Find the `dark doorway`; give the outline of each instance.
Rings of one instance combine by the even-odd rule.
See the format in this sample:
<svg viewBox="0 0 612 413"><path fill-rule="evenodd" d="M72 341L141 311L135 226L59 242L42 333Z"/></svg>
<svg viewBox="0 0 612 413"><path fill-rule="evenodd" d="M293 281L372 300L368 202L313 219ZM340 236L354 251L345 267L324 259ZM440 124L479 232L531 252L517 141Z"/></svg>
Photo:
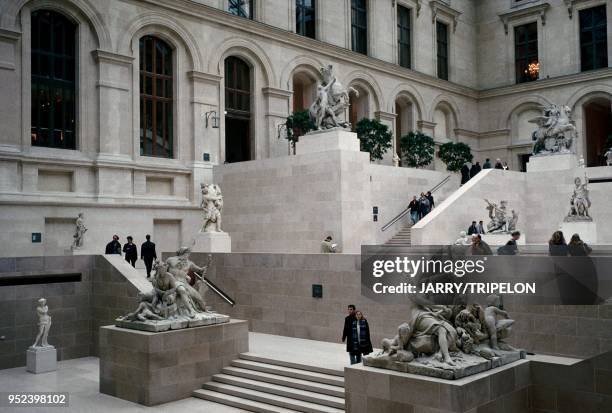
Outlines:
<svg viewBox="0 0 612 413"><path fill-rule="evenodd" d="M251 103L251 75L249 65L241 59L233 56L225 59L225 159L228 163L252 160L251 135L251 115L250 111Z"/></svg>
<svg viewBox="0 0 612 413"><path fill-rule="evenodd" d="M601 166L605 166L605 159L603 155L605 151L605 145L607 137L612 134L612 122L611 103L609 99L594 99L583 106L584 110L584 126L586 141L586 162L588 167Z"/></svg>
<svg viewBox="0 0 612 413"><path fill-rule="evenodd" d="M519 163L520 171L522 172L526 172L527 170L527 164L531 155L532 154L521 154L517 156L519 157Z"/></svg>

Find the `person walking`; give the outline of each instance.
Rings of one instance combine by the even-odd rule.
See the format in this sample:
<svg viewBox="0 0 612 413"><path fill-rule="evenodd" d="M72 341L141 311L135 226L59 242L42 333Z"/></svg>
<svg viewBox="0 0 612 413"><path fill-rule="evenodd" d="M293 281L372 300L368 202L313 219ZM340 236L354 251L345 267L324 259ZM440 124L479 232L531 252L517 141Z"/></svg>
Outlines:
<svg viewBox="0 0 612 413"><path fill-rule="evenodd" d="M355 312L356 308L354 304L349 304L347 307L347 316L345 317L343 331L341 341L343 342L352 336L352 324L355 319ZM347 343L347 352L350 351L349 348L350 339ZM351 365L352 363L352 357L351 359Z"/></svg>
<svg viewBox="0 0 612 413"><path fill-rule="evenodd" d="M428 200L430 205L429 206L429 211L435 207L434 197L433 196L429 190L426 194L426 196Z"/></svg>
<svg viewBox="0 0 612 413"><path fill-rule="evenodd" d="M419 215L421 220L424 216L426 216L429 211L430 207L429 201L423 192L422 192L419 199Z"/></svg>
<svg viewBox="0 0 612 413"><path fill-rule="evenodd" d="M469 181L470 177L470 168L468 165L468 163L466 163L461 167L460 171L461 175L461 185L463 185Z"/></svg>
<svg viewBox="0 0 612 413"><path fill-rule="evenodd" d="M148 234L145 236L146 240L141 246L141 258L144 262L146 268L147 278L150 278L151 274L151 270L154 259L157 258L155 246L155 243L150 241L151 236Z"/></svg>
<svg viewBox="0 0 612 413"><path fill-rule="evenodd" d="M125 260L130 263L134 268L135 266L135 262L136 262L138 258L138 254L136 245L133 243L133 239L132 236L128 236L127 239L128 242L123 246L123 251L125 254Z"/></svg>
<svg viewBox="0 0 612 413"><path fill-rule="evenodd" d="M502 169L502 170L504 169L500 159L498 158L497 157L495 165L495 169Z"/></svg>
<svg viewBox="0 0 612 413"><path fill-rule="evenodd" d="M477 233L480 234L485 234L486 232L484 228L484 225L482 220L480 220L477 225Z"/></svg>
<svg viewBox="0 0 612 413"><path fill-rule="evenodd" d="M361 311L357 310L355 313L355 317L352 322L350 339L347 343L347 351L349 352L351 364L356 364L362 362L362 355L366 355L372 353L373 349L371 342L368 322Z"/></svg>
<svg viewBox="0 0 612 413"><path fill-rule="evenodd" d="M483 165L482 169L491 169L492 167L491 163L489 158L486 158L485 163Z"/></svg>
<svg viewBox="0 0 612 413"><path fill-rule="evenodd" d="M105 254L116 254L121 255L121 245L118 240L120 239L117 235L113 235L112 240L112 241L107 244L105 250Z"/></svg>
<svg viewBox="0 0 612 413"><path fill-rule="evenodd" d="M481 170L482 169L478 161L475 164L474 163L470 169L470 178L472 178L478 174Z"/></svg>
<svg viewBox="0 0 612 413"><path fill-rule="evenodd" d="M409 204L408 207L410 208L410 212L412 223L413 225L417 223L419 219L419 203L415 195Z"/></svg>

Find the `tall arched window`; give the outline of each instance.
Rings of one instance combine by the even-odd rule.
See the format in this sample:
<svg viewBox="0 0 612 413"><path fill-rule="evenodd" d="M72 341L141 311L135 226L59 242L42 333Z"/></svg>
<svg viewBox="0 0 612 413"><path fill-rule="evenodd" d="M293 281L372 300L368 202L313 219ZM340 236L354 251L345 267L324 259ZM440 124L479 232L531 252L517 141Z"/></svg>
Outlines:
<svg viewBox="0 0 612 413"><path fill-rule="evenodd" d="M75 78L76 68L75 49L76 25L63 15L53 11L45 10L36 10L31 15L31 145L38 146L71 149L76 149L76 96L76 82Z"/></svg>
<svg viewBox="0 0 612 413"><path fill-rule="evenodd" d="M173 74L172 49L167 43L160 39L152 36L145 36L140 39L140 54L140 155L171 158L173 154Z"/></svg>
<svg viewBox="0 0 612 413"><path fill-rule="evenodd" d="M237 57L231 56L225 60L225 105L226 113L225 122L226 162L233 162L246 161L251 159L251 141L250 137L251 131L250 121L251 117L251 77L249 64Z"/></svg>

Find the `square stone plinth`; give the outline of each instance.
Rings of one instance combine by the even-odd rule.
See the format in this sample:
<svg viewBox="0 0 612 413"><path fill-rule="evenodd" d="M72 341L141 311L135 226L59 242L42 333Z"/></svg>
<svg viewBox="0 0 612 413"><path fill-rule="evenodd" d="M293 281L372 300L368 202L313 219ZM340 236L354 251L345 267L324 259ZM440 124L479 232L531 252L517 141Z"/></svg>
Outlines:
<svg viewBox="0 0 612 413"><path fill-rule="evenodd" d="M192 391L197 389L210 380L212 375L218 373L241 353L248 351L248 322L241 320L232 319L228 323L161 332L150 332L126 329L114 326L104 326L100 328L100 392L147 406L155 405L190 397Z"/></svg>
<svg viewBox="0 0 612 413"><path fill-rule="evenodd" d="M585 242L592 245L597 244L598 240L597 229L597 225L592 221L571 221L569 222L562 222L560 225L560 229L563 233L566 239L570 239L573 234L579 234L580 238Z"/></svg>
<svg viewBox="0 0 612 413"><path fill-rule="evenodd" d="M27 371L34 373L43 373L57 370L57 352L54 346L47 346L45 347L30 347L27 351Z"/></svg>
<svg viewBox="0 0 612 413"><path fill-rule="evenodd" d="M199 232L196 236L192 250L192 252L198 252L221 253L225 252L227 253L231 252L231 239L228 233L224 232Z"/></svg>
<svg viewBox="0 0 612 413"><path fill-rule="evenodd" d="M482 238L488 245L493 246L501 246L506 244L511 238L511 234L507 233L489 233L482 235ZM522 233L517 243L519 245L526 245L526 236L524 231L518 230Z"/></svg>
<svg viewBox="0 0 612 413"><path fill-rule="evenodd" d="M528 391L530 383L529 360L520 360L510 364L456 380L448 380L358 365L345 368L345 394L347 413L365 413L374 411L382 413L403 412L431 412L442 413L489 412L524 413L529 411Z"/></svg>
<svg viewBox="0 0 612 413"><path fill-rule="evenodd" d="M322 152L334 150L340 150L356 152L360 152L360 143L356 133L340 128L327 129L329 130L314 131L300 137L296 145L296 154L301 155L311 153Z"/></svg>
<svg viewBox="0 0 612 413"><path fill-rule="evenodd" d="M563 154L541 155L530 157L527 163L527 172L533 172L554 171L574 169L578 166L578 159L575 153L565 153Z"/></svg>

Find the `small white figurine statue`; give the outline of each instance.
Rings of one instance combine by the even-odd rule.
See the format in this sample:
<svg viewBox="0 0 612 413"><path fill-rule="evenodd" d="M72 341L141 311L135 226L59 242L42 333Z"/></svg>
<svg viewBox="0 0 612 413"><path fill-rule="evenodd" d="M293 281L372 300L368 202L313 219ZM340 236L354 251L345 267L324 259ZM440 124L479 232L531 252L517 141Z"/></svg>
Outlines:
<svg viewBox="0 0 612 413"><path fill-rule="evenodd" d="M80 249L83 245L84 235L87 230L84 224L84 213L81 212L76 219L76 224L75 233L73 236L74 240L71 248L73 249Z"/></svg>
<svg viewBox="0 0 612 413"><path fill-rule="evenodd" d="M607 166L612 166L612 147L611 147L604 153L604 157L606 157L606 160Z"/></svg>
<svg viewBox="0 0 612 413"><path fill-rule="evenodd" d="M400 161L400 157L396 154L398 153L394 153L393 156L393 163L394 167L399 167Z"/></svg>
<svg viewBox="0 0 612 413"><path fill-rule="evenodd" d="M202 196L201 207L203 210L203 225L201 231L204 232L223 232L221 228L221 223L222 221L221 214L223 207L223 197L219 185L213 184L201 184Z"/></svg>
<svg viewBox="0 0 612 413"><path fill-rule="evenodd" d="M31 347L53 347L48 344L47 340L51 324L51 317L48 313L47 303L45 298L40 298L38 301L37 313L39 318L39 330L38 334L34 343Z"/></svg>

